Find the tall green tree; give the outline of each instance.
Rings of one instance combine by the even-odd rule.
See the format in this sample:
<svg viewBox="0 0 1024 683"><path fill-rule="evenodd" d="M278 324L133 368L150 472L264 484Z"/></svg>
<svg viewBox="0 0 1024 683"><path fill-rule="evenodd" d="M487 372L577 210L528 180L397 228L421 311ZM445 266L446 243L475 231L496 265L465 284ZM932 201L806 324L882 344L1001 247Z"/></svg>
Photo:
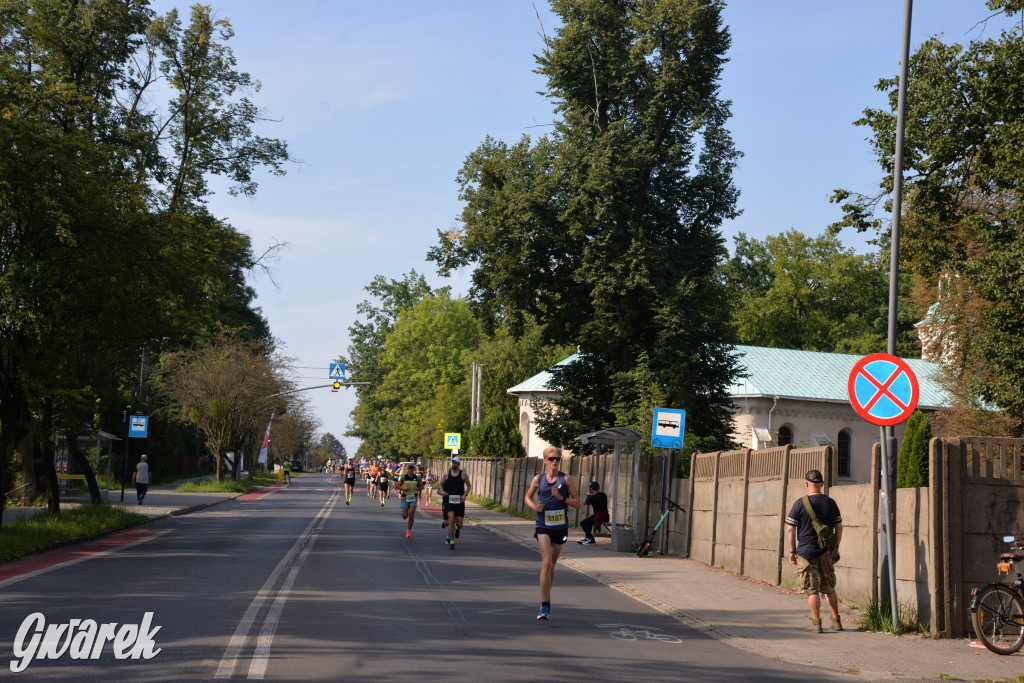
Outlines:
<svg viewBox="0 0 1024 683"><path fill-rule="evenodd" d="M158 369L159 385L174 418L183 423L195 426L202 434L215 460L217 478L219 482L228 451L240 452L247 442L255 445L254 435L261 434L272 414L301 413L301 404L295 397L278 395L293 388L293 384L285 376L287 361L277 356L265 343L247 339L226 331L216 340L191 350L165 354ZM299 420L291 418L292 432L300 431ZM228 460L226 465L237 475L236 461Z"/></svg>
<svg viewBox="0 0 1024 683"><path fill-rule="evenodd" d="M432 456L442 445L441 436L442 431L466 433L469 429L470 384L469 375L472 353L479 344L479 326L467 302L442 293L425 298L400 314L393 330L386 338L381 359L385 371L379 383L367 388L388 429L387 435L381 441L384 449L377 454L394 459L406 455ZM445 428L438 430L439 421Z"/></svg>
<svg viewBox="0 0 1024 683"><path fill-rule="evenodd" d="M350 343L347 354L337 360L347 363L352 381L369 382L369 386L356 388L359 401L352 414L352 423L346 435L362 438L371 453L384 453L391 433L390 427L386 421L381 393L376 390L384 379L389 369L382 359L387 338L393 331L400 315L423 299L435 294L423 276L412 270L397 281L377 274L365 289L372 297L357 304L357 312L361 317L349 327ZM443 288L436 293L446 293L449 289Z"/></svg>
<svg viewBox="0 0 1024 683"><path fill-rule="evenodd" d="M256 82L237 72L225 42L231 37L227 22L210 20L210 8L196 5L187 29L172 16L156 19L146 4L112 0L3 0L0 6L0 195L0 488L6 489L8 466L14 447L30 432L39 440L48 464L58 429L73 435L96 414L96 399L107 400L125 390L113 381L125 377L140 347L187 343L197 337L213 335L219 324L247 324L266 337L266 323L252 306L253 291L245 285L245 274L259 263L247 238L209 214L202 203L209 191L202 178L222 173L243 193L254 192L253 170L264 165L279 173L288 155L283 143L258 138L248 125L254 121L251 105L237 93ZM171 79L170 105L155 85L160 69ZM177 77L188 72L203 85Z"/></svg>
<svg viewBox="0 0 1024 683"><path fill-rule="evenodd" d="M965 45L944 43L938 36L926 40L909 59L901 258L930 288L931 300L941 306L937 322L953 333L946 336L960 348L946 349L959 359L946 365L976 404L999 405L1021 430L1024 425L1024 346L1020 342L1020 330L1024 328L1024 292L1017 283L1024 281L1024 204L1019 200L1024 181L1024 102L1018 88L1024 77L1024 34L1016 20L994 37L974 39ZM846 216L835 228L851 226L861 230L884 229L885 221L875 216L875 209L892 195L897 78L880 80L877 89L889 95L889 108L867 109L857 124L870 128L870 140L883 173L878 193L863 195L839 189L833 199L843 204ZM988 0L987 9L1016 18L1022 10L1021 0ZM987 15L979 2L979 20Z"/></svg>
<svg viewBox="0 0 1024 683"><path fill-rule="evenodd" d="M736 309L734 314L739 342L750 345L832 352L861 354L884 351L886 347L888 306L888 255L860 255L842 245L836 236L827 233L813 238L793 229L761 240L751 239L741 232L735 239L734 255L721 271L735 297ZM899 351L901 356L918 356L909 314L900 317ZM904 289L909 292L909 280L904 280Z"/></svg>
<svg viewBox="0 0 1024 683"><path fill-rule="evenodd" d="M722 3L712 0L642 0L635 2L608 2L601 0L554 0L551 6L563 23L552 36L545 36L537 71L547 79L546 95L554 102L557 116L552 132L535 140L527 136L511 145L488 138L468 156L458 178L465 207L458 228L441 232L439 244L428 254L443 273L473 265L471 298L489 328L505 322L517 330L528 317L540 322L546 342L577 344L609 379L629 371L644 350L670 404L690 410L694 429L724 439L731 420L726 389L736 372L726 308L726 291L715 272L725 255L720 223L736 215L737 192L731 174L738 156L726 127L730 103L719 96L719 80L730 38L721 18Z"/></svg>

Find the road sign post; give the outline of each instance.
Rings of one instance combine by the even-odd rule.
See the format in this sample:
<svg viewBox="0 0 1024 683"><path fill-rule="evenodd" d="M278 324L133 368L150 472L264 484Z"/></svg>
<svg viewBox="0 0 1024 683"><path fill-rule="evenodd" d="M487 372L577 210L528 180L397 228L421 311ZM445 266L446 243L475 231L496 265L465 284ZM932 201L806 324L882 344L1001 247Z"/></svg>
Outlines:
<svg viewBox="0 0 1024 683"><path fill-rule="evenodd" d="M848 381L848 393L852 408L866 420L880 426L882 455L881 470L882 488L881 492L882 514L879 542L879 586L880 604L884 604L887 592L894 626L898 630L898 604L896 590L895 557L895 500L896 444L893 427L907 419L916 408L919 396L919 386L916 376L906 362L890 354L873 354L863 358L855 364Z"/></svg>

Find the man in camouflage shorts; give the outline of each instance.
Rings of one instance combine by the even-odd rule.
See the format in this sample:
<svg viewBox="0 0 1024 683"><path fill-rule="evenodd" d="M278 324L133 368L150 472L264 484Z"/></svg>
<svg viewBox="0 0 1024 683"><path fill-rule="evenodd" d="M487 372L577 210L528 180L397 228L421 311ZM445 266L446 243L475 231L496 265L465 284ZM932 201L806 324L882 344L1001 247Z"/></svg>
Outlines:
<svg viewBox="0 0 1024 683"><path fill-rule="evenodd" d="M835 591L836 581L833 562L838 558L838 548L833 552L826 552L819 546L817 534L801 497L794 503L786 519L790 563L797 566L796 573L801 590L807 596L811 615L811 623L805 630L817 633L823 633L820 615L820 594L825 594L832 617L831 626L834 631L843 631L838 608L838 599ZM842 543L842 520L838 506L833 499L822 493L823 480L820 470L809 470L805 477L805 486L810 504L818 521L833 527L837 542Z"/></svg>

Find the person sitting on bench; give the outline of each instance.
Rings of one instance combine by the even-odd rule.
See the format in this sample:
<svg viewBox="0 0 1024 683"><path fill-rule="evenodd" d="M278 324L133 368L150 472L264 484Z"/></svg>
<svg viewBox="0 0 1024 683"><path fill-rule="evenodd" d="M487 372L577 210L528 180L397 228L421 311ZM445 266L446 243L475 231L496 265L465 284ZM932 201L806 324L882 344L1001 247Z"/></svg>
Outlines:
<svg viewBox="0 0 1024 683"><path fill-rule="evenodd" d="M584 505L592 506L593 514L579 523L586 537L577 542L582 545L591 545L596 543L593 534L593 529L609 522L608 502L606 494L600 491L600 486L598 482L592 481L589 486L589 492L584 501Z"/></svg>

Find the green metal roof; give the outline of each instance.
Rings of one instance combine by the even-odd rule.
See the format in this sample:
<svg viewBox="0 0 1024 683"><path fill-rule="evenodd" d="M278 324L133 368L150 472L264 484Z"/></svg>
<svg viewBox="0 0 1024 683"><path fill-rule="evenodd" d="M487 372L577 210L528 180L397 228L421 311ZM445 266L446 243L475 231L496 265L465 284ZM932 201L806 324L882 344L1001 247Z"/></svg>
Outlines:
<svg viewBox="0 0 1024 683"><path fill-rule="evenodd" d="M548 369L537 374L511 388L507 389L507 393L514 394L532 392L557 392L557 387L548 386L552 376ZM572 354L555 365L565 365L570 364L578 358L580 354Z"/></svg>
<svg viewBox="0 0 1024 683"><path fill-rule="evenodd" d="M748 346L737 346L739 365L745 369L746 378L738 378L727 393L734 397L763 397L795 398L828 402L849 403L848 378L854 366L864 355L843 354ZM903 359L917 377L920 389L919 408L936 409L951 406L951 398L936 380L939 364L917 359Z"/></svg>
<svg viewBox="0 0 1024 683"><path fill-rule="evenodd" d="M749 397L773 397L842 403L850 403L847 391L849 374L862 355L828 353L741 345L736 347L740 365L748 377L738 379L727 391L734 398ZM904 359L916 376L920 385L919 408L936 409L951 406L951 398L936 380L939 364L916 359ZM550 386L551 373L545 370L506 391L510 394L533 392L556 392L558 388ZM572 363L579 355L573 354L557 365Z"/></svg>

